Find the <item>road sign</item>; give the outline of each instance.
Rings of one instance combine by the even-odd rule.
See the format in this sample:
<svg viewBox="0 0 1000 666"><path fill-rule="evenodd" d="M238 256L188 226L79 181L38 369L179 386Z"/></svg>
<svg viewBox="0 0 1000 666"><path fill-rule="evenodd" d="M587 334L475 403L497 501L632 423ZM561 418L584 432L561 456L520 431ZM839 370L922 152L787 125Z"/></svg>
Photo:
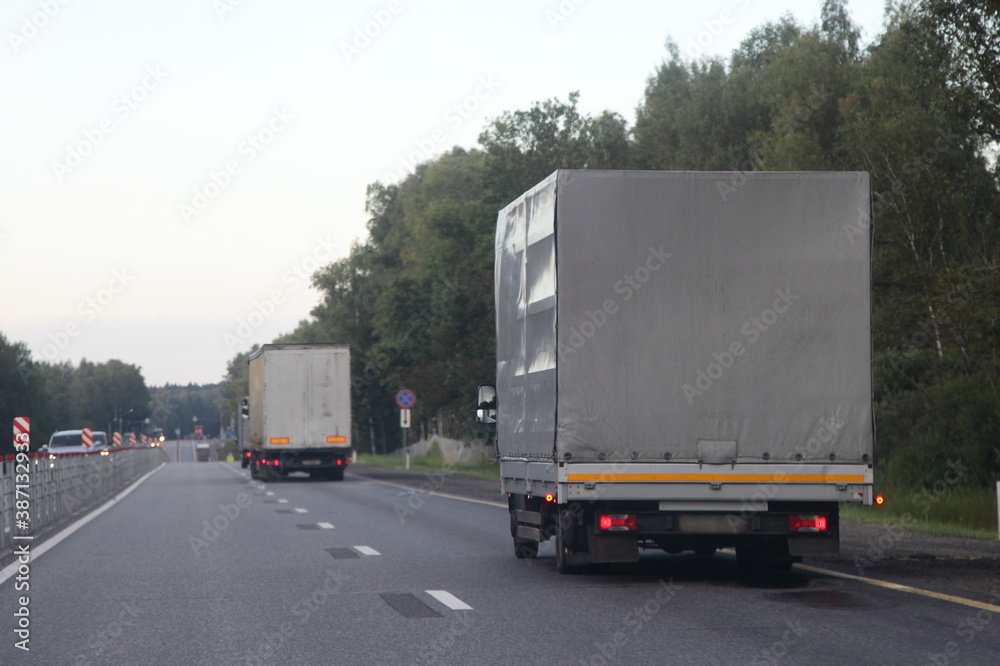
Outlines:
<svg viewBox="0 0 1000 666"><path fill-rule="evenodd" d="M410 428L410 416L411 410L403 408L400 412L400 424L401 428Z"/></svg>
<svg viewBox="0 0 1000 666"><path fill-rule="evenodd" d="M403 409L409 409L413 407L415 403L415 394L411 391L407 389L401 389L396 395L396 402L399 407Z"/></svg>

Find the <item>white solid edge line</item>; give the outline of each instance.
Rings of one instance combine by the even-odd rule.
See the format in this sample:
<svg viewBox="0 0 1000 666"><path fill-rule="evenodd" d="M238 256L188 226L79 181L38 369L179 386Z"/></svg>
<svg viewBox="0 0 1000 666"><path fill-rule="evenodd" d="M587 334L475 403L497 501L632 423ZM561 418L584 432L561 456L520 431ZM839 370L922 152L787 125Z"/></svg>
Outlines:
<svg viewBox="0 0 1000 666"><path fill-rule="evenodd" d="M465 497L434 491L426 491L413 487L386 481L355 475L355 478L364 479L364 481L397 488L409 491L415 494L441 497L460 501L504 508L506 509L507 505L500 502Z"/></svg>
<svg viewBox="0 0 1000 666"><path fill-rule="evenodd" d="M308 513L308 510L304 508L294 508L293 511L300 514Z"/></svg>
<svg viewBox="0 0 1000 666"><path fill-rule="evenodd" d="M327 522L321 522L316 524L322 529L334 529L333 525Z"/></svg>
<svg viewBox="0 0 1000 666"><path fill-rule="evenodd" d="M442 590L426 590L426 593L433 597L446 606L453 610L472 610L472 607L465 603L449 592Z"/></svg>
<svg viewBox="0 0 1000 666"><path fill-rule="evenodd" d="M168 463L164 462L137 480L131 485L97 509L86 515L48 539L37 548L30 548L30 560L33 561L110 508L119 501L129 494L148 478L157 472ZM0 586L17 572L20 562L16 561L0 571Z"/></svg>
<svg viewBox="0 0 1000 666"><path fill-rule="evenodd" d="M355 546L354 550L364 555L374 556L381 555L378 551L370 547L366 546Z"/></svg>
<svg viewBox="0 0 1000 666"><path fill-rule="evenodd" d="M228 461L214 461L223 465L223 467L237 476L243 479L253 481L249 477L249 475L244 473L242 469L237 469L223 463Z"/></svg>

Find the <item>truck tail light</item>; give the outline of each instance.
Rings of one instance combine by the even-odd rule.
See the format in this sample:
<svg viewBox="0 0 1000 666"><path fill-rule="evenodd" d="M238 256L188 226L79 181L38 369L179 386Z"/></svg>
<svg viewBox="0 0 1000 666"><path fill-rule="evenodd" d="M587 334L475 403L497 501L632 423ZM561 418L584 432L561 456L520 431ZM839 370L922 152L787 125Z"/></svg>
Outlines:
<svg viewBox="0 0 1000 666"><path fill-rule="evenodd" d="M338 459L340 458L336 459L336 465L338 466L342 466L344 463L343 459Z"/></svg>
<svg viewBox="0 0 1000 666"><path fill-rule="evenodd" d="M823 532L827 531L828 525L827 517L819 515L791 515L789 518L789 530L792 532Z"/></svg>
<svg viewBox="0 0 1000 666"><path fill-rule="evenodd" d="M885 500L884 496L881 494L879 494L875 496L874 501L875 504L880 506L884 504Z"/></svg>
<svg viewBox="0 0 1000 666"><path fill-rule="evenodd" d="M552 493L547 493L545 496L545 501L551 503L556 501L556 496Z"/></svg>
<svg viewBox="0 0 1000 666"><path fill-rule="evenodd" d="M598 517L598 524L599 530L611 532L636 531L637 527L636 514L605 514Z"/></svg>

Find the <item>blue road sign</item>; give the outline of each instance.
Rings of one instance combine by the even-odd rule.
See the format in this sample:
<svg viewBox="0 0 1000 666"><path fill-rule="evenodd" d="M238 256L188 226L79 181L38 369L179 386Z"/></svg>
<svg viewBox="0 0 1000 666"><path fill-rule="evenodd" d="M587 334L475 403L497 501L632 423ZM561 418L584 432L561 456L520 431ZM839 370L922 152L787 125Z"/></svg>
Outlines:
<svg viewBox="0 0 1000 666"><path fill-rule="evenodd" d="M402 389L396 393L396 402L399 407L405 409L412 408L415 403L415 394L411 391L407 389Z"/></svg>

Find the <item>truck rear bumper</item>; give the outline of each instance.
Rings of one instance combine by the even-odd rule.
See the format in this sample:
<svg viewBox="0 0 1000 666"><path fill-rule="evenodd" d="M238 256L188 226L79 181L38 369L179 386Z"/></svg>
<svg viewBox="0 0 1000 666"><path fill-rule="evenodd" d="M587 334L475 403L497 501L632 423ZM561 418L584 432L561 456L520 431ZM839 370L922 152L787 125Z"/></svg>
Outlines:
<svg viewBox="0 0 1000 666"><path fill-rule="evenodd" d="M742 511L770 501L794 501L872 503L873 470L869 464L835 463L739 463L731 465L700 465L696 463L562 463L506 460L501 462L502 486L505 492L529 495L555 494L558 502L613 500L656 500L662 503L660 510L715 511Z"/></svg>
<svg viewBox="0 0 1000 666"><path fill-rule="evenodd" d="M256 457L260 460L273 464L277 463L277 468L284 472L328 470L338 468L346 468L350 463L353 451L349 448L299 449L275 449L264 449L256 452Z"/></svg>

